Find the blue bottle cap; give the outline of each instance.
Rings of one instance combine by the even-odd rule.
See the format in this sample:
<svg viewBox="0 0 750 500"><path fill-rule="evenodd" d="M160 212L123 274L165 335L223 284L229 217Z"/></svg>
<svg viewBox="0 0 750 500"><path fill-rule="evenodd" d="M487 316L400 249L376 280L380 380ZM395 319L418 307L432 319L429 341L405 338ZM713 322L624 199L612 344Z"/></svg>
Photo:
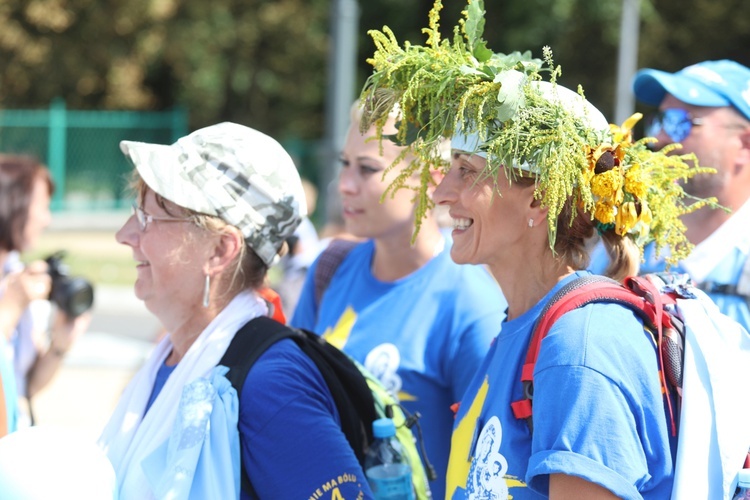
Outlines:
<svg viewBox="0 0 750 500"><path fill-rule="evenodd" d="M392 420L388 418L381 418L373 421L373 433L375 438L385 438L395 436L395 426Z"/></svg>

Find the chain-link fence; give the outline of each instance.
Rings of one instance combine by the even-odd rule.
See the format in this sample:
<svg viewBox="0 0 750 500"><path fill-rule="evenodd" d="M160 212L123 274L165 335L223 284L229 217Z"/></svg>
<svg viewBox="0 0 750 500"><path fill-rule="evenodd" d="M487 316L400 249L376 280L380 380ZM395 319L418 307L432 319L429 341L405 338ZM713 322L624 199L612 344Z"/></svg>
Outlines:
<svg viewBox="0 0 750 500"><path fill-rule="evenodd" d="M52 201L52 209L56 211L81 209L85 210L125 208L130 202L130 196L127 190L131 168L120 151L118 143L122 140L130 140L166 144L170 144L187 133L187 111L181 108L163 112L96 111L68 111L63 100L54 100L47 110L0 110L0 152L33 155L49 166L57 188Z"/></svg>

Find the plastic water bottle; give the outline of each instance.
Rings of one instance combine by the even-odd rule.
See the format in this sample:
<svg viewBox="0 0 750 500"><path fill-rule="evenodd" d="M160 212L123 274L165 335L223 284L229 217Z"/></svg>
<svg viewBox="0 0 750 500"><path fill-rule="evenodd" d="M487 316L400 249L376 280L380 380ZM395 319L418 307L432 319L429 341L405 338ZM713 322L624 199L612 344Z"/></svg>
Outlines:
<svg viewBox="0 0 750 500"><path fill-rule="evenodd" d="M738 485L739 489L737 493L733 496L733 500L750 500L750 469L741 469L738 475Z"/></svg>
<svg viewBox="0 0 750 500"><path fill-rule="evenodd" d="M395 437L395 426L392 420L388 418L383 418L373 421L373 432L375 439L367 452L365 459L365 473L376 500L415 500L412 482L411 468L407 460L402 453L400 444Z"/></svg>

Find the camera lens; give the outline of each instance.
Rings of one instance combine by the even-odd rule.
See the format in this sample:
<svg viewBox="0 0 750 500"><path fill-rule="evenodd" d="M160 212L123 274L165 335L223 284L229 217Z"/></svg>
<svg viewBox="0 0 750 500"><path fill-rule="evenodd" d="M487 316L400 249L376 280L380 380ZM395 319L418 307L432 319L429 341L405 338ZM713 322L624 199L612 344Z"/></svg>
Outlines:
<svg viewBox="0 0 750 500"><path fill-rule="evenodd" d="M65 254L62 250L51 255L45 259L48 265L48 272L52 279L52 286L49 298L53 302L70 318L74 318L89 310L93 304L93 287L91 283L82 277L69 277L67 267L62 264L61 260Z"/></svg>
<svg viewBox="0 0 750 500"><path fill-rule="evenodd" d="M51 294L51 300L66 313L69 317L73 318L78 316L90 309L93 303L93 289L90 283L86 280L82 278L59 277L54 279Z"/></svg>

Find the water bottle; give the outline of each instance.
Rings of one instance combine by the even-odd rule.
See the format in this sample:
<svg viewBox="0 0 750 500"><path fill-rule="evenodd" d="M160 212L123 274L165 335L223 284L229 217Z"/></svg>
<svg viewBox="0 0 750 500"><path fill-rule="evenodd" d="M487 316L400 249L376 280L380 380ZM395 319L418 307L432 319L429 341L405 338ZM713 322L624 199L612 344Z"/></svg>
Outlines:
<svg viewBox="0 0 750 500"><path fill-rule="evenodd" d="M738 486L739 488L736 494L734 495L732 500L750 500L750 469L741 469L738 475Z"/></svg>
<svg viewBox="0 0 750 500"><path fill-rule="evenodd" d="M412 482L411 468L407 460L402 453L401 446L395 436L396 432L394 422L388 418L381 418L373 421L373 432L375 439L365 455L365 473L376 500L415 500Z"/></svg>

